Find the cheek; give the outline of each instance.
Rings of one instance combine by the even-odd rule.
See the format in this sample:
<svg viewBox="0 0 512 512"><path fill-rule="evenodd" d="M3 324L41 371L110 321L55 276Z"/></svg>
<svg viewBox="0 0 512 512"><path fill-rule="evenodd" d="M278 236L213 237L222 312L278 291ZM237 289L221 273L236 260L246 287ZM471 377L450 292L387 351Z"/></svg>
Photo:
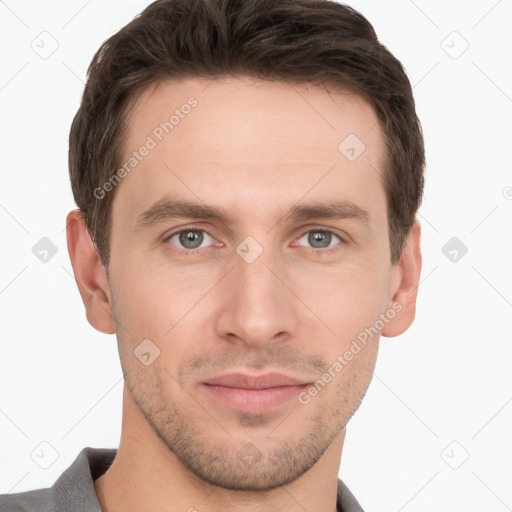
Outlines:
<svg viewBox="0 0 512 512"><path fill-rule="evenodd" d="M152 263L150 259L136 258L127 258L122 265L117 267L116 291L121 294L119 303L123 314L131 324L141 329L150 329L152 333L162 336L185 314L187 305L200 291L196 285L197 281L192 281L183 277L183 272L178 268L173 269Z"/></svg>
<svg viewBox="0 0 512 512"><path fill-rule="evenodd" d="M325 331L331 337L341 346L357 336L362 330L373 325L387 304L387 282L385 273L377 270L374 265L351 264L341 267L337 270L331 268L323 271L304 273L290 277L295 284L294 290L303 301L329 329Z"/></svg>
<svg viewBox="0 0 512 512"><path fill-rule="evenodd" d="M164 295L165 288L156 279L150 279L144 270L144 266L137 268L128 266L124 261L122 265L112 266L111 285L113 312L116 320L118 345L122 363L130 368L134 365L138 367L139 363L134 355L150 352L152 359L160 353L166 333L176 321L171 317L172 305L168 301L168 297ZM149 344L146 340L151 340Z"/></svg>
<svg viewBox="0 0 512 512"><path fill-rule="evenodd" d="M144 340L148 339L157 346L159 356L155 361L155 367L166 367L171 373L183 358L190 358L197 349L197 337L203 331L200 325L204 321L205 315L204 307L208 302L204 296L215 282L211 279L183 269L144 264L140 261L117 269L115 292L115 313L122 325L118 330L118 336L123 341L119 344L125 361L130 361L138 347ZM222 306L217 300L215 307Z"/></svg>

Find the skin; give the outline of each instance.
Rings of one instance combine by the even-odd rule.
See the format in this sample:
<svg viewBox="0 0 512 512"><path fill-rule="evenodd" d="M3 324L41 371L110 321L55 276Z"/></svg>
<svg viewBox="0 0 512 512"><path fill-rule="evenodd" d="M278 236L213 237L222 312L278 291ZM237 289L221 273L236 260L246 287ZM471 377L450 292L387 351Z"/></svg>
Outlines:
<svg viewBox="0 0 512 512"><path fill-rule="evenodd" d="M67 233L70 258L90 325L104 333L116 333L125 380L121 439L117 456L109 470L94 482L104 512L183 511L335 511L337 482L346 424L359 405L369 385L376 360L380 335L397 336L412 324L421 267L420 225L416 222L408 235L399 264L390 263L386 199L381 177L386 145L373 108L357 95L277 82L258 82L239 76L208 82L198 79L165 82L144 91L127 117L126 155L140 147L155 128L192 95L199 103L110 193L115 193L112 214L111 259L107 275L77 209L67 215ZM259 375L275 370L310 383L316 382L361 333L396 303L402 308L307 405L294 398L264 413L239 412L213 399L204 389L204 379L234 371ZM183 200L226 208L234 220L228 225L216 220L172 218L141 230L134 228L138 216L168 192ZM282 218L297 203L349 200L368 212L368 224L356 219L310 219L292 222ZM356 160L350 161L337 148L348 134L356 134L367 148ZM145 338L159 348L161 354L146 367L133 352ZM193 228L204 236L196 253L170 234ZM250 235L264 251L249 264L235 250ZM332 231L327 250L307 236L322 229ZM250 463L240 457L249 445L256 455Z"/></svg>

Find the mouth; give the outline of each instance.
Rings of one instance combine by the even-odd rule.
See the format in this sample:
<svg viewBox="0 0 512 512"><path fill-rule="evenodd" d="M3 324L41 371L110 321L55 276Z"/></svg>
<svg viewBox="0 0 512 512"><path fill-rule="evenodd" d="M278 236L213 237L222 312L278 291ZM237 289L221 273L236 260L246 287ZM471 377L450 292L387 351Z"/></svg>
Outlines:
<svg viewBox="0 0 512 512"><path fill-rule="evenodd" d="M210 379L201 385L209 397L227 407L241 412L256 413L262 413L270 410L297 397L300 392L312 384L280 373L269 373L258 377L240 373L232 373Z"/></svg>

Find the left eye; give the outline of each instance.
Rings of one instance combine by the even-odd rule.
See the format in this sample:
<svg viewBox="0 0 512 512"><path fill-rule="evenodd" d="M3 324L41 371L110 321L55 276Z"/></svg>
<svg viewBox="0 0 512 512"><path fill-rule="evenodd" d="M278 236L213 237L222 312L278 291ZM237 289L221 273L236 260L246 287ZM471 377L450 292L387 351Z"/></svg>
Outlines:
<svg viewBox="0 0 512 512"><path fill-rule="evenodd" d="M307 232L300 237L299 241L306 238L308 243L310 243L314 249L322 249L329 248L330 244L334 237L340 241L338 242L342 242L341 238L337 236L337 235L330 231L322 230L312 230Z"/></svg>

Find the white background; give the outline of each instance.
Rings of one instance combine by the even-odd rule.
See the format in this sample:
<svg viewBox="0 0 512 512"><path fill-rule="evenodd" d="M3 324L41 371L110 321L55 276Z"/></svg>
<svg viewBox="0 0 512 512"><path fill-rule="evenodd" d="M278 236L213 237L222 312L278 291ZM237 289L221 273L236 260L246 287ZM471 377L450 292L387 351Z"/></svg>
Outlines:
<svg viewBox="0 0 512 512"><path fill-rule="evenodd" d="M349 425L339 474L367 511L457 511L501 512L512 509L512 274L512 176L510 160L512 141L512 0L449 1L403 0L356 0L350 4L369 18L381 40L407 68L424 130L428 163L425 196L419 218L422 225L423 267L416 322L398 338L383 338L374 378L363 404ZM0 5L0 126L1 156L0 223L2 242L0 273L0 494L50 486L85 447L118 447L121 422L122 378L115 337L98 333L87 323L67 252L64 227L66 213L74 207L67 170L68 132L83 90L87 66L100 44L138 14L149 1L80 0L56 1L1 0ZM42 470L30 455L43 441L51 444L59 455L50 467ZM30 46L43 30L59 42L56 52L44 60ZM35 257L31 248L44 236L56 245L58 253L45 264ZM443 254L442 247L454 236L468 247L467 253L455 263Z"/></svg>

